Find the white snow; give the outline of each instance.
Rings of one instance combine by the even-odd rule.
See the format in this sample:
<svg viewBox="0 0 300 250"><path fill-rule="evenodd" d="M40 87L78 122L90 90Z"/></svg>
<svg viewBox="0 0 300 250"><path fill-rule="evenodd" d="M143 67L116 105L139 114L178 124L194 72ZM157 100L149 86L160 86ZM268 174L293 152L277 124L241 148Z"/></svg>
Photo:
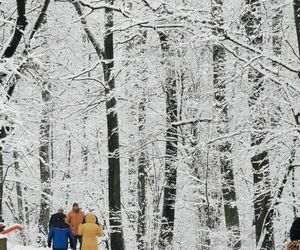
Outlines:
<svg viewBox="0 0 300 250"><path fill-rule="evenodd" d="M13 245L12 245L8 244L8 250L49 250L49 248L37 248L30 246Z"/></svg>

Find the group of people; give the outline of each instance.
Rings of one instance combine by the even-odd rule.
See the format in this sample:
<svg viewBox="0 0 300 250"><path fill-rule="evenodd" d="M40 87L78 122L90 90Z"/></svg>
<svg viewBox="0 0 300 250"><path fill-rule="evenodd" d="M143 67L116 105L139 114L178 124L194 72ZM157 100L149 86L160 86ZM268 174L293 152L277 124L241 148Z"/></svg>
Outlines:
<svg viewBox="0 0 300 250"><path fill-rule="evenodd" d="M58 209L58 212L52 215L49 222L48 245L50 249L52 245L53 250L68 250L68 240L71 249L76 250L77 245L79 242L81 250L98 250L97 237L101 237L103 235L103 231L102 227L98 222L97 217L92 213L84 214L79 207L78 203L74 203L70 212L66 216L62 208Z"/></svg>

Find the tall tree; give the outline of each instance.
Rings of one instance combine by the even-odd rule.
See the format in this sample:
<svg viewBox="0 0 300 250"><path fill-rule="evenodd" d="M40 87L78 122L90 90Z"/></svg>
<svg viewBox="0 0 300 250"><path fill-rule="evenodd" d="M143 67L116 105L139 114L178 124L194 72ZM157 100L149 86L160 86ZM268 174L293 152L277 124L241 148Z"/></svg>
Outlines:
<svg viewBox="0 0 300 250"><path fill-rule="evenodd" d="M231 232L232 236L229 243L234 250L241 248L239 217L238 210L236 203L236 194L234 182L234 175L231 151L232 146L230 140L226 139L217 145L218 156L222 177L222 193L226 227ZM218 136L223 136L229 133L228 101L226 99L226 82L224 78L225 76L225 50L223 46L217 42L213 46L213 78L214 88L215 110L215 116ZM212 12L214 19L214 25L213 34L215 38L224 33L223 27L224 23L223 16L223 0L212 0Z"/></svg>
<svg viewBox="0 0 300 250"><path fill-rule="evenodd" d="M50 116L52 111L51 97L52 85L50 81L41 77L41 95L43 103L41 112L40 129L40 135L39 142L40 140L39 153L40 179L41 185L40 211L39 216L39 232L43 234L48 234L48 224L50 217L50 211L51 183L52 176L51 171L51 164L53 161L52 157L53 143L53 137L51 136L52 126ZM45 25L47 22L47 17L46 12L48 8L50 2L49 0L45 0L30 37L29 46L36 33L42 26L45 32ZM47 46L47 40L44 40L44 46ZM41 242L45 245L44 241Z"/></svg>
<svg viewBox="0 0 300 250"><path fill-rule="evenodd" d="M138 250L142 250L146 249L145 243L146 229L146 206L147 202L146 195L146 172L147 160L144 143L143 136L144 138L145 128L146 115L145 108L145 97L142 98L139 104L139 131L141 134L142 139L140 140L141 144L141 151L138 160L138 215L137 234Z"/></svg>
<svg viewBox="0 0 300 250"><path fill-rule="evenodd" d="M273 0L271 1L274 12L274 13L272 17L272 41L274 54L277 56L280 56L282 52L282 35L280 34L282 25L283 17L283 11L280 5L281 3L281 1L277 0Z"/></svg>
<svg viewBox="0 0 300 250"><path fill-rule="evenodd" d="M177 173L176 163L178 138L176 122L178 122L177 99L177 77L174 65L172 65L172 51L168 35L162 32L159 32L160 43L163 53L163 57L166 75L165 83L166 107L166 122L167 126L166 135L165 167L165 178L163 196L162 221L160 233L160 247L164 249L173 244L175 212L176 191Z"/></svg>
<svg viewBox="0 0 300 250"><path fill-rule="evenodd" d="M72 149L72 145L71 136L69 132L68 137L66 143L66 157L67 163L66 168L67 168L65 172L63 177L63 181L66 181L68 184L66 185L65 198L65 205L68 205L70 197L71 189L70 191L70 186L69 181L70 183L71 174L70 176L71 168L71 163Z"/></svg>
<svg viewBox="0 0 300 250"><path fill-rule="evenodd" d="M82 172L84 176L87 176L88 166L88 149L87 140L86 123L88 118L88 114L86 113L84 113L82 120L82 126L83 142L81 148L81 154L83 165L83 167Z"/></svg>
<svg viewBox="0 0 300 250"><path fill-rule="evenodd" d="M113 33L111 29L113 28L113 8L109 8L109 5L113 5L114 1L112 0L106 0L107 7L105 7L105 12L104 16L105 24L104 45L104 49L102 50L97 40L92 32L89 28L80 3L76 1L72 2L80 19L88 38L95 50L99 59L104 63L102 63L104 75L106 100L107 135L108 145L108 156L109 178L108 182L109 186L109 218L111 230L111 246L112 250L120 249L121 250L125 248L124 244L122 224L121 205L121 191L120 176L119 135L118 114L116 109L117 105L116 99L113 94L115 89L115 80L113 72L114 66L114 50Z"/></svg>
<svg viewBox="0 0 300 250"><path fill-rule="evenodd" d="M24 33L24 31L27 25L27 21L25 13L26 0L16 0L17 6L17 13L18 15L13 33L10 41L5 49L3 54L1 55L1 59L5 59L12 58L14 55ZM7 126L2 126L0 130L0 138L1 142L0 149L0 221L4 220L3 219L3 188L4 184L3 173L3 146L5 139L7 135L11 128ZM11 85L5 86L6 92L6 99L9 101L12 96L14 90L16 85L16 80L9 84ZM1 71L0 79L0 83L4 86L4 79L6 74Z"/></svg>
<svg viewBox="0 0 300 250"><path fill-rule="evenodd" d="M294 16L296 31L298 46L298 51L300 56L300 0L293 0L294 14ZM299 76L300 78L300 74L299 72Z"/></svg>
<svg viewBox="0 0 300 250"><path fill-rule="evenodd" d="M105 13L104 17L105 23L104 46L103 57L103 64L104 78L106 89L106 109L107 125L108 147L109 183L109 218L111 230L111 246L112 250L121 250L125 248L124 244L122 224L121 205L121 194L120 171L120 158L119 151L120 147L119 142L119 130L116 98L114 96L115 85L114 68L114 45L112 27L113 29L113 10L109 8L105 8ZM105 0L106 4L110 5L114 5L114 0Z"/></svg>
<svg viewBox="0 0 300 250"><path fill-rule="evenodd" d="M50 156L50 122L48 106L51 99L51 94L49 89L49 83L45 81L42 85L42 98L43 102L42 111L42 117L40 123L40 139L39 156L40 170L41 192L42 192L41 197L40 205L39 226L40 233L47 234L48 230L48 225L50 214L50 206L51 184L51 179Z"/></svg>
<svg viewBox="0 0 300 250"><path fill-rule="evenodd" d="M298 48L298 59L300 56L300 0L293 0L294 13L294 17L296 32ZM296 124L299 125L300 123L300 118L299 120L300 114L299 112L298 114L294 114ZM293 167L292 172L292 184L294 188L295 182L295 171ZM295 204L293 205L294 214L296 217L297 211L297 209ZM300 78L300 70L298 73L298 77ZM298 138L294 138L294 141L298 140L296 139ZM295 197L294 191L293 193L293 197ZM293 156L295 153L296 152L292 152ZM295 201L293 202L295 203Z"/></svg>
<svg viewBox="0 0 300 250"><path fill-rule="evenodd" d="M262 249L275 249L273 219L273 213L269 213L271 205L270 167L269 164L269 155L267 150L260 148L264 142L266 134L261 130L264 130L266 126L266 118L262 112L261 103L261 98L264 94L265 82L261 73L254 69L249 68L248 79L251 87L251 91L248 103L253 115L251 119L252 126L255 131L251 135L251 145L254 150L255 148L255 155L251 157L251 161L253 172L254 198L254 220L256 240L257 245ZM242 17L245 27L245 31L251 44L261 51L263 43L263 36L260 30L262 10L261 2L258 0L246 0L247 9Z"/></svg>
<svg viewBox="0 0 300 250"><path fill-rule="evenodd" d="M16 187L17 200L18 222L20 225L24 225L24 213L23 194L23 190L22 185L20 181L21 173L19 163L19 156L16 150L15 152L14 150L13 154L15 170L15 174L17 178ZM25 235L23 231L20 232L20 233L23 245L26 245L26 239Z"/></svg>

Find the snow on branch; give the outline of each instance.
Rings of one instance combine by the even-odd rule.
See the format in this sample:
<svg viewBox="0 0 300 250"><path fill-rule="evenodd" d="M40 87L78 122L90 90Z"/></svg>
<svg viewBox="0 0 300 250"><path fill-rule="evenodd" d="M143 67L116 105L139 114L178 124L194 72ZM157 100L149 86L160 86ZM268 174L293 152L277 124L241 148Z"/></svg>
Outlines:
<svg viewBox="0 0 300 250"><path fill-rule="evenodd" d="M83 28L92 44L95 49L98 56L100 60L102 59L103 55L103 51L100 46L97 40L92 32L89 28L87 24L87 22L82 10L81 6L78 1L72 1L72 3L74 6L78 15L79 15L81 23L83 26Z"/></svg>
<svg viewBox="0 0 300 250"><path fill-rule="evenodd" d="M17 0L17 9L18 15L14 31L11 38L9 43L6 47L4 51L1 56L1 59L5 59L13 57L17 48L18 47L22 37L25 29L28 23L25 14L25 9L26 1L24 0ZM15 82L8 87L6 98L7 96L7 100L10 100L11 97L15 87ZM3 78L7 75L5 74L1 74L0 78L0 82L3 82Z"/></svg>
<svg viewBox="0 0 300 250"><path fill-rule="evenodd" d="M157 7L155 8L149 4L150 3L146 0L142 0L142 1L145 5L146 6L151 9L151 10L155 12L160 9L160 8L162 4L161 4Z"/></svg>
<svg viewBox="0 0 300 250"><path fill-rule="evenodd" d="M82 0L78 1L85 7L87 7L93 10L104 9L108 9L113 10L120 13L125 17L129 18L130 17L130 13L121 8L119 8L119 7L107 4L103 4L98 6L94 6ZM75 2L77 1L72 1Z"/></svg>
<svg viewBox="0 0 300 250"><path fill-rule="evenodd" d="M101 64L101 60L99 63L99 60L96 64L87 69L85 69L75 75L67 76L66 79L70 79L74 80L74 79L79 77L92 71L96 69L98 65L99 66Z"/></svg>
<svg viewBox="0 0 300 250"><path fill-rule="evenodd" d="M277 58L273 57L269 55L262 54L262 51L242 42L235 39L235 38L228 36L230 35L225 34L224 37L225 39L230 41L238 45L264 57L269 60L281 66L290 71L298 74L300 71L300 69L296 68L281 61Z"/></svg>
<svg viewBox="0 0 300 250"><path fill-rule="evenodd" d="M227 47L223 44L223 46L227 52L228 52L238 59L239 60L246 63L246 66L249 66L256 70L260 73L264 75L264 76L280 86L284 87L284 84L288 86L294 91L297 93L300 93L300 88L291 82L287 81L286 80L283 84L276 76L276 74L269 69L264 65L261 63L254 64L255 59L250 61L238 55L231 49ZM263 55L259 55L260 58Z"/></svg>
<svg viewBox="0 0 300 250"><path fill-rule="evenodd" d="M45 0L45 1L41 10L40 14L37 19L34 25L34 27L30 35L29 41L31 41L35 34L42 24L46 16L46 12L48 8L50 1L51 0Z"/></svg>
<svg viewBox="0 0 300 250"><path fill-rule="evenodd" d="M213 120L208 118L204 118L202 119L196 119L184 121L180 121L171 123L172 126L182 126L190 124L195 124L201 122L206 122L208 123L212 121Z"/></svg>

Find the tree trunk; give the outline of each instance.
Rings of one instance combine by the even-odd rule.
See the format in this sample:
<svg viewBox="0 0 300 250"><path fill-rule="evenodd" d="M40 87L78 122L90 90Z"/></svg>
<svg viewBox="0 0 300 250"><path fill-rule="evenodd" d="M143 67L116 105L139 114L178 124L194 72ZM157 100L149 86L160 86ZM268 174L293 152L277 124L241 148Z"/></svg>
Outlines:
<svg viewBox="0 0 300 250"><path fill-rule="evenodd" d="M50 92L48 90L48 83L44 83L42 91L42 99L44 103L42 111L42 116L40 124L40 146L39 150L40 164L40 170L41 192L42 192L41 199L40 207L39 226L39 232L46 235L48 231L48 225L50 214L50 206L51 184L51 175L49 158L50 158L49 152L50 148L50 127L49 112L47 109L47 103L49 103L51 96Z"/></svg>
<svg viewBox="0 0 300 250"><path fill-rule="evenodd" d="M87 141L86 136L87 138L86 128L87 114L84 114L84 118L83 116L82 120L83 127L82 128L83 138L83 142L81 148L81 154L82 158L83 166L82 172L86 179L88 168L88 150Z"/></svg>
<svg viewBox="0 0 300 250"><path fill-rule="evenodd" d="M299 54L300 56L300 0L293 0L294 11L294 15L296 31L297 38L298 44L298 48ZM300 74L299 72L299 76L300 78Z"/></svg>
<svg viewBox="0 0 300 250"><path fill-rule="evenodd" d="M28 190L28 189L25 185L24 190L24 196L25 194L24 201L24 206L25 216L25 220L26 226L30 226L30 213L28 199L26 199L26 194Z"/></svg>
<svg viewBox="0 0 300 250"><path fill-rule="evenodd" d="M113 44L113 33L110 31L113 26L113 10L108 8L105 9L105 25L104 48L103 53L94 35L88 27L87 22L83 13L80 3L76 1L72 1L84 29L100 60L103 60L104 82L105 80L106 106L107 127L108 141L108 147L109 187L109 209L110 211L109 218L111 230L111 246L112 250L121 250L125 248L124 244L122 223L121 206L120 174L119 143L119 139L118 116L116 110L116 99L112 95L115 88L115 80L112 71L114 66L113 57L114 53ZM114 1L112 0L106 0L106 4L113 5Z"/></svg>
<svg viewBox="0 0 300 250"><path fill-rule="evenodd" d="M107 122L108 146L109 186L109 218L111 230L111 246L112 250L121 250L125 248L124 244L122 223L121 204L120 170L119 145L119 135L118 116L116 108L116 100L113 94L115 87L115 81L113 73L114 63L113 33L111 31L113 24L113 10L106 8L105 11L105 25L104 48L104 61L103 63L104 77L106 88L106 112ZM106 4L113 4L114 0L106 0Z"/></svg>
<svg viewBox="0 0 300 250"><path fill-rule="evenodd" d="M40 170L41 192L40 210L39 225L39 232L42 234L47 235L48 231L48 224L50 216L50 206L51 202L50 199L52 190L51 189L51 175L52 177L51 168L51 158L53 147L52 142L53 144L51 133L52 128L51 124L50 115L53 108L50 102L51 100L51 89L52 87L51 82L43 81L42 77L41 88L41 93L43 106L42 107L42 111L40 125L40 145L39 152ZM47 24L46 14L42 11L39 18L41 18L39 25L39 27L43 27L45 31L46 29L45 25ZM43 8L47 9L48 5L48 0L45 0ZM45 39L44 43L47 47L47 42ZM42 240L44 246L46 241Z"/></svg>
<svg viewBox="0 0 300 250"><path fill-rule="evenodd" d="M4 182L4 177L3 160L3 151L2 151L3 149L1 145L0 150L0 222L3 222L4 221L3 216L3 198Z"/></svg>
<svg viewBox="0 0 300 250"><path fill-rule="evenodd" d="M240 230L238 209L236 203L236 194L234 182L234 175L231 152L232 146L230 140L225 140L218 144L218 151L219 161L222 177L222 193L226 227L231 233L230 245L233 250L241 249ZM214 88L215 110L215 115L217 123L217 132L220 137L229 133L228 103L226 100L226 82L224 81L225 71L225 50L222 45L216 43L213 47L213 78ZM223 17L223 0L212 0L212 12L215 19L215 27L212 34L217 37L221 33L223 33L223 27L224 22Z"/></svg>
<svg viewBox="0 0 300 250"><path fill-rule="evenodd" d="M272 38L273 50L275 55L280 56L282 51L282 35L280 35L281 27L282 27L283 11L280 5L282 1L278 0L272 0L272 5L274 6L275 4L274 13L274 14L272 18Z"/></svg>
<svg viewBox="0 0 300 250"><path fill-rule="evenodd" d="M146 171L147 161L145 152L144 145L141 145L141 152L138 161L138 217L137 234L138 250L142 250L146 249L145 241L146 229L146 206L147 202L146 197ZM139 104L139 131L141 134L141 136L144 136L145 126L146 113L145 112L145 98L143 97ZM143 144L143 137L141 140L141 144Z"/></svg>
<svg viewBox="0 0 300 250"><path fill-rule="evenodd" d="M17 18L16 23L12 37L6 48L1 56L2 59L11 58L14 54L19 44L24 32L25 28L28 25L25 13L26 0L16 0L17 6L18 17ZM3 187L4 183L3 176L3 146L0 146L0 221L4 220L3 219ZM10 127L6 127L2 126L0 130L0 139L3 145L8 131L10 131ZM15 87L16 81L13 81L11 85L7 87L6 95L6 99L9 101L11 97ZM5 76L6 78L6 73L0 72L0 83L2 83Z"/></svg>
<svg viewBox="0 0 300 250"><path fill-rule="evenodd" d="M70 194L71 192L69 183L70 181L71 162L71 158L72 148L71 137L69 133L69 135L66 144L67 163L67 168L63 178L63 180L67 182L65 194L65 205L67 206L70 199Z"/></svg>
<svg viewBox="0 0 300 250"><path fill-rule="evenodd" d="M170 46L168 43L168 38L166 34L160 32L160 41L162 50L166 57L165 59L167 62L167 66L166 70L167 74L165 89L166 89L166 111L167 119L166 142L165 170L165 179L163 197L162 222L161 226L160 235L160 245L161 249L165 249L168 246L173 244L173 234L174 228L175 210L176 192L177 170L176 165L178 137L177 132L177 127L173 123L178 122L177 111L177 84L176 73L169 60L172 59L166 59L170 54Z"/></svg>
<svg viewBox="0 0 300 250"><path fill-rule="evenodd" d="M274 213L269 211L271 208L270 172L268 153L268 151L260 149L261 144L264 142L265 137L265 133L261 132L251 133L251 144L252 148L257 149L255 155L251 158L251 162L253 170L254 194L254 220L256 240L256 245L262 249L266 249L270 250L275 249L274 236L273 219ZM260 106L260 98L263 94L264 90L264 86L263 75L250 67L248 75L248 80L252 88L248 103L251 111L252 109L253 116L251 121L253 129L257 131L265 129L266 122ZM262 49L263 37L259 29L261 22L261 5L259 0L246 0L246 4L248 5L248 11L243 15L242 20L245 25L245 30L251 44L259 49Z"/></svg>
<svg viewBox="0 0 300 250"><path fill-rule="evenodd" d="M134 157L135 152L131 151L129 154L128 165L128 215L129 223L131 224L135 224L136 222L137 214L136 216L137 204L137 169L136 165L135 156Z"/></svg>
<svg viewBox="0 0 300 250"><path fill-rule="evenodd" d="M15 173L17 180L16 185L17 203L18 214L17 219L18 217L18 223L23 226L24 224L24 216L23 195L22 186L20 182L18 181L20 177L20 170L18 158L19 158L18 154L15 150L13 153L13 154L15 169ZM25 235L23 231L20 232L20 233L22 240L23 245L26 245L26 239Z"/></svg>

